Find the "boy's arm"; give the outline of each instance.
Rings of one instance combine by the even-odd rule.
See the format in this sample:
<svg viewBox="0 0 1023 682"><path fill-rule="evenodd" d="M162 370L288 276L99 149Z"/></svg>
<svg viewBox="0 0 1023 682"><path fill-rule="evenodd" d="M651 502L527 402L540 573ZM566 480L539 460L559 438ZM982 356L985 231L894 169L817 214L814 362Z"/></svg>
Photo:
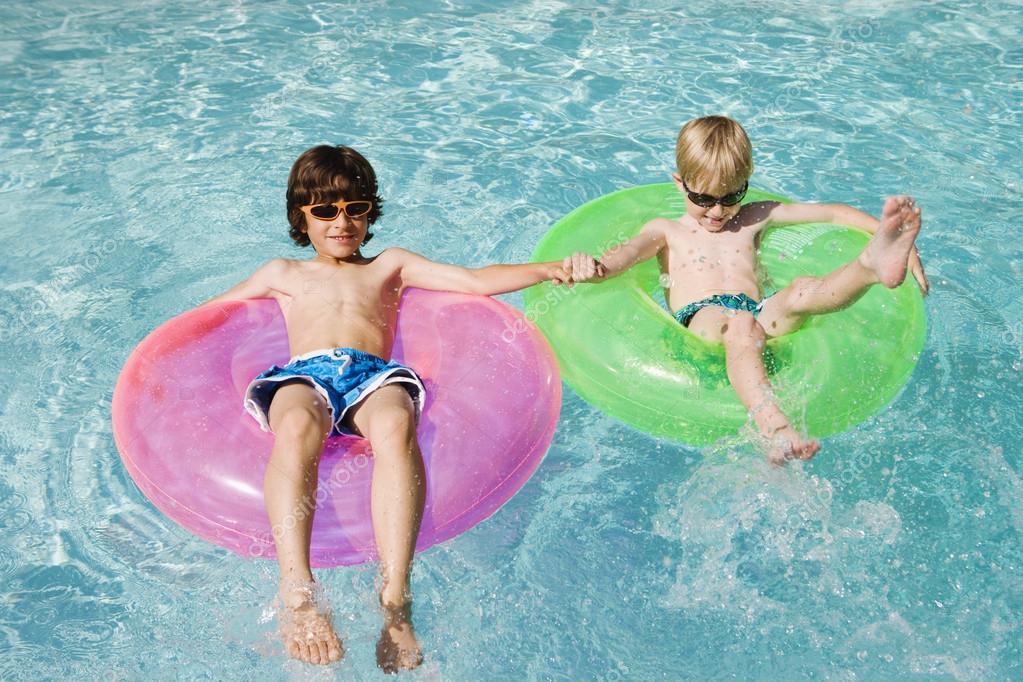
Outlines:
<svg viewBox="0 0 1023 682"><path fill-rule="evenodd" d="M268 262L255 271L250 277L221 294L211 299L207 303L257 298L272 297L275 288L274 284L280 281L287 267L287 261L283 259L275 259Z"/></svg>
<svg viewBox="0 0 1023 682"><path fill-rule="evenodd" d="M435 262L417 254L400 248L393 248L388 250L399 262L402 284L407 287L487 295L501 294L518 290L549 280L557 284L568 282L569 276L558 262L492 265L480 268L470 268Z"/></svg>
<svg viewBox="0 0 1023 682"><path fill-rule="evenodd" d="M825 222L853 226L874 235L880 224L876 218L856 208L842 204L792 203L794 204L778 204L771 209L767 223L763 226L803 223L818 223ZM911 249L908 263L910 271L913 275L922 293L926 295L929 290L929 284L918 252L915 245Z"/></svg>
<svg viewBox="0 0 1023 682"><path fill-rule="evenodd" d="M865 231L871 234L875 233L879 225L879 221L872 216L856 208L842 204L828 204L802 203L780 204L774 206L768 215L768 225L781 225L801 223L833 223L852 226Z"/></svg>
<svg viewBox="0 0 1023 682"><path fill-rule="evenodd" d="M664 225L664 219L655 219L644 225L639 234L620 244L611 247L600 257L599 261L585 262L591 260L584 258L580 261L581 254L567 257L564 262L566 270L571 263L571 278L573 282L600 282L618 275L639 263L655 256L666 244Z"/></svg>

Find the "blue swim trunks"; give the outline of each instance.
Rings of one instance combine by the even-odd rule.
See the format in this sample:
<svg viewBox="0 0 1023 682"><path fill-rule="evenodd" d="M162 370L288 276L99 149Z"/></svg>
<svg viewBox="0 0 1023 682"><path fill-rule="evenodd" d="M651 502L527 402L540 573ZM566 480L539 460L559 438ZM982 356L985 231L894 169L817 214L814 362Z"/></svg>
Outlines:
<svg viewBox="0 0 1023 682"><path fill-rule="evenodd" d="M257 376L246 389L244 408L259 423L262 430L269 432L268 410L274 394L283 384L300 381L307 383L323 396L330 408L332 427L330 435L357 435L343 424L346 413L375 390L387 384L400 383L408 390L415 406L417 421L421 413L426 391L421 380L411 368L353 348L332 348L313 351L293 358L283 368L276 365Z"/></svg>
<svg viewBox="0 0 1023 682"><path fill-rule="evenodd" d="M674 314L674 318L686 328L696 313L708 306L717 306L732 310L751 312L755 317L759 315L766 300L758 302L742 292L737 294L718 294L699 301L688 304Z"/></svg>

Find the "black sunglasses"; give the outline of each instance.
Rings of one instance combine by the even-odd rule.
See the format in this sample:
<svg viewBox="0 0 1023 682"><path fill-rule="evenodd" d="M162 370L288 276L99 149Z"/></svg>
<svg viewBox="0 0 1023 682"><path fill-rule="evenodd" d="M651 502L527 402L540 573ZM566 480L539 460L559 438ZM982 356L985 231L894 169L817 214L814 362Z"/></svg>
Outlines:
<svg viewBox="0 0 1023 682"><path fill-rule="evenodd" d="M748 181L737 191L720 197L716 197L708 194L696 193L690 190L683 179L682 183L690 201L699 206L705 208L710 208L717 204L727 207L733 206L741 202L748 190Z"/></svg>

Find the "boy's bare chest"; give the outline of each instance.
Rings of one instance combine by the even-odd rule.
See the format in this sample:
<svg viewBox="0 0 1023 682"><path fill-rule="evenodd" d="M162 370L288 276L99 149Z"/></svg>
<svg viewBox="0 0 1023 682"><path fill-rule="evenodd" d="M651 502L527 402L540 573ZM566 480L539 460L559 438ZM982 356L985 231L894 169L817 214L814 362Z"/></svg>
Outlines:
<svg viewBox="0 0 1023 682"><path fill-rule="evenodd" d="M400 279L396 273L374 263L352 267L327 268L307 267L296 269L289 283L290 305L305 308L327 307L332 308L357 306L374 308L396 306L400 292Z"/></svg>
<svg viewBox="0 0 1023 682"><path fill-rule="evenodd" d="M755 234L751 231L744 231L711 233L699 228L684 228L671 235L668 241L669 264L672 270L681 269L705 271L712 270L734 271L739 270L751 270L755 265Z"/></svg>

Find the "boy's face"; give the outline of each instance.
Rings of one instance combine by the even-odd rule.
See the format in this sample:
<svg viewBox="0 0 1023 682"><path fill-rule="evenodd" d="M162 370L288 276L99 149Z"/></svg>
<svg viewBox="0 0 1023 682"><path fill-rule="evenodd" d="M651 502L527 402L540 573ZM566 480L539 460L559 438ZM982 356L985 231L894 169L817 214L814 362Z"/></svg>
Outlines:
<svg viewBox="0 0 1023 682"><path fill-rule="evenodd" d="M741 208L740 202L748 183L743 183L735 187L724 187L721 182L694 181L694 185L687 185L677 172L672 175L678 189L685 197L687 214L697 221L700 226L710 232L720 232L728 222L738 214ZM693 201L694 196L699 202ZM711 206L705 205L712 202ZM734 204L728 207L728 203Z"/></svg>
<svg viewBox="0 0 1023 682"><path fill-rule="evenodd" d="M309 211L304 210L305 226L304 230L318 255L338 259L346 259L356 254L364 241L368 230L368 211L357 217L352 217L347 214L353 211L337 210L337 215L332 219L318 218ZM340 203L346 203L343 198Z"/></svg>

